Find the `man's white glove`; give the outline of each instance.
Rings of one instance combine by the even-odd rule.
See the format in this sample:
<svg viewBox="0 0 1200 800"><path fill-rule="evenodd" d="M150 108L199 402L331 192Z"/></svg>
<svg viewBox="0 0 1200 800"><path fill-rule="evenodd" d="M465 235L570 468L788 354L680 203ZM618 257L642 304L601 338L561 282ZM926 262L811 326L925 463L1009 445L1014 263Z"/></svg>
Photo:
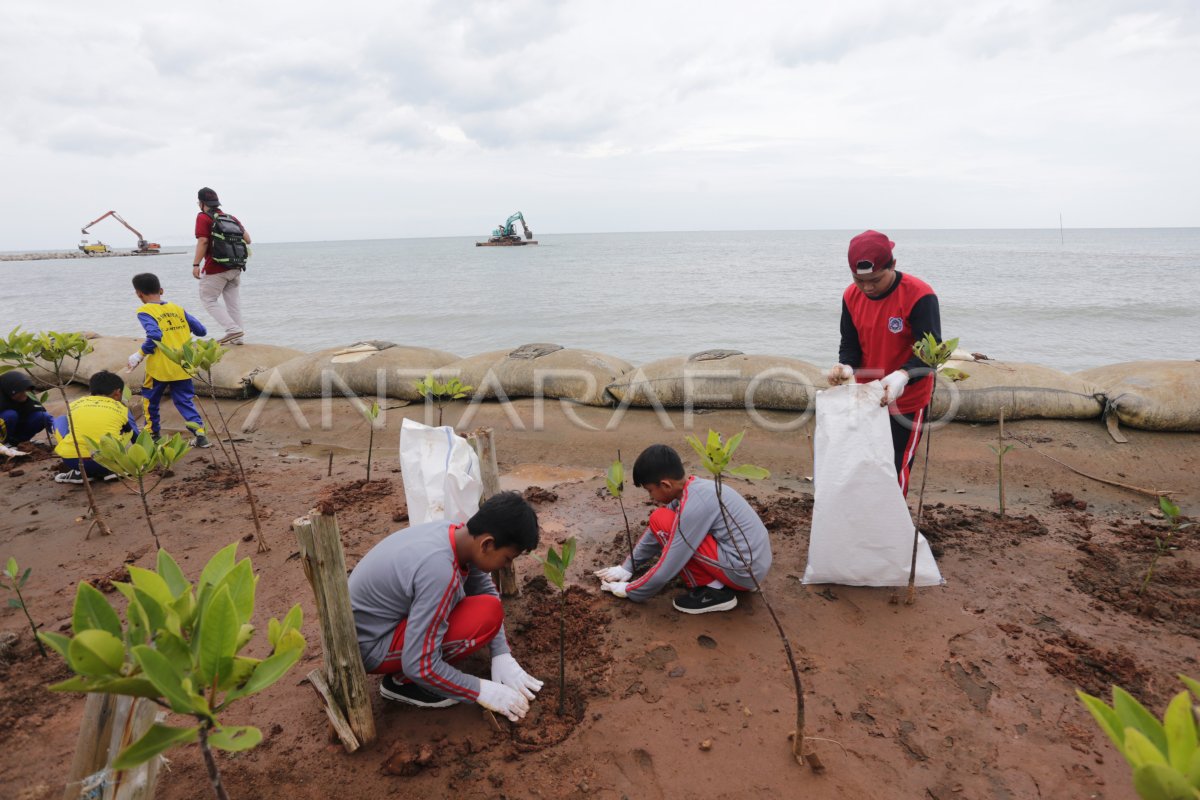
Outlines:
<svg viewBox="0 0 1200 800"><path fill-rule="evenodd" d="M903 370L897 370L884 377L881 381L883 392L880 404L882 406L886 406L900 398L904 391L906 386L909 381L909 376L907 372Z"/></svg>
<svg viewBox="0 0 1200 800"><path fill-rule="evenodd" d="M127 361L128 365L126 372L131 372L141 363L144 358L144 354L140 350L133 353L135 354L130 355Z"/></svg>
<svg viewBox="0 0 1200 800"><path fill-rule="evenodd" d="M525 716L529 709L529 703L523 695L513 688L500 683L480 678L480 690L477 700L478 704L492 711L502 714L515 723Z"/></svg>
<svg viewBox="0 0 1200 800"><path fill-rule="evenodd" d="M622 581L601 581L601 587L602 591L606 591L611 593L617 597L623 598L627 597L626 591L628 586L628 582Z"/></svg>
<svg viewBox="0 0 1200 800"><path fill-rule="evenodd" d="M9 445L0 444L0 454L10 458L25 456L29 455L29 454L19 449L8 446Z"/></svg>
<svg viewBox="0 0 1200 800"><path fill-rule="evenodd" d="M511 654L508 653L492 657L491 668L492 682L499 683L516 690L528 700L533 700L536 693L543 687L543 682L526 673Z"/></svg>
<svg viewBox="0 0 1200 800"><path fill-rule="evenodd" d="M621 565L596 570L593 574L599 578L602 582L618 582L627 581L632 577L632 573Z"/></svg>
<svg viewBox="0 0 1200 800"><path fill-rule="evenodd" d="M830 386L836 386L853 381L854 377L854 371L852 367L844 364L839 364L828 370L825 377Z"/></svg>

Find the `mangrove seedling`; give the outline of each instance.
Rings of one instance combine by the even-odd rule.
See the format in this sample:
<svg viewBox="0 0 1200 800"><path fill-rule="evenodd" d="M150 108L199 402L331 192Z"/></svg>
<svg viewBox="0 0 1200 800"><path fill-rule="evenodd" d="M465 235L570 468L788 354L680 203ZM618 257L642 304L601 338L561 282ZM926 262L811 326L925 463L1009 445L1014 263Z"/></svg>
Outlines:
<svg viewBox="0 0 1200 800"><path fill-rule="evenodd" d="M1004 444L1004 406L999 409L999 421L998 442L996 446L989 445L990 449L996 454L998 465L998 495L999 513L1001 517L1005 516L1004 460L1004 456L1010 451L1014 449L1014 444Z"/></svg>
<svg viewBox="0 0 1200 800"><path fill-rule="evenodd" d="M34 639L42 658L49 657L38 635L38 627L32 619L21 591L30 576L31 568L27 567L22 574L15 558L9 556L3 574L9 579L10 583L0 580L0 588L15 592L17 598L8 598L7 603L10 608L19 608L25 615L30 626Z"/></svg>
<svg viewBox="0 0 1200 800"><path fill-rule="evenodd" d="M97 692L143 698L186 718L194 723L181 726L156 723L140 738L121 751L113 763L113 770L128 770L178 745L199 742L212 790L219 800L228 800L212 749L236 752L254 748L263 738L257 727L224 724L223 713L235 700L260 692L275 683L299 660L307 644L300 632L302 613L299 603L292 607L282 622L271 618L267 631L271 652L263 659L241 655L254 636L253 617L257 577L248 558L236 562L236 542L219 551L206 563L195 586L187 580L177 562L164 550L158 551L155 571L129 565L130 582L112 582L127 601L124 622L102 593L84 581L78 585L72 618L73 637L44 631L39 637L65 659L76 676L48 687L54 692Z"/></svg>
<svg viewBox="0 0 1200 800"><path fill-rule="evenodd" d="M623 503L624 475L624 467L618 449L616 459L610 467L606 476L606 483L609 494L618 500L624 521L628 549L632 567L631 571L636 574L637 566L634 556L634 547L631 529L626 510Z"/></svg>
<svg viewBox="0 0 1200 800"><path fill-rule="evenodd" d="M167 473L191 448L178 432L169 438L155 440L150 430L146 428L142 430L137 439L129 443L108 433L99 441L88 439L92 459L115 474L130 491L139 496L147 524L158 550L161 546L152 518L147 497L161 482ZM155 472L159 472L151 485L147 486L146 480Z"/></svg>
<svg viewBox="0 0 1200 800"><path fill-rule="evenodd" d="M83 333L73 332L66 333L51 331L37 333L23 332L18 325L6 338L0 338L0 374L15 369L31 369L39 366L54 376L53 388L57 388L65 408L70 430L75 430L70 404L65 387L75 379L82 358L94 349ZM112 531L99 510L87 471L83 467L83 458L78 438L72 437L88 504L91 521L85 539L89 537L93 526L103 535L111 535ZM69 370L66 365L73 362Z"/></svg>
<svg viewBox="0 0 1200 800"><path fill-rule="evenodd" d="M560 641L559 694L557 712L559 716L565 714L565 633L566 601L566 574L576 552L576 537L570 537L562 545L560 554L552 545L548 549L546 559L542 562L544 573L548 581L560 590Z"/></svg>
<svg viewBox="0 0 1200 800"><path fill-rule="evenodd" d="M687 441L699 456L704 467L713 477L721 516L729 532L739 559L745 567L777 630L792 674L796 699L796 726L792 739L792 755L801 767L807 763L814 772L821 772L825 768L816 752L806 752L804 693L799 671L790 641L763 587L754 573L753 558L746 533L727 510L722 495L723 476L728 476L751 480L765 479L771 475L767 469L749 464L731 466L732 456L739 446L744 436L744 430L724 442L719 433L709 429L707 439L703 443L694 435L687 436Z"/></svg>
<svg viewBox="0 0 1200 800"><path fill-rule="evenodd" d="M1170 530L1162 537L1155 536L1156 549L1139 590L1138 595L1144 594L1152 579L1155 568L1159 559L1169 548L1169 541L1176 533L1184 527L1180 525L1181 513L1179 507L1165 495L1160 495L1158 499L1160 510L1170 525Z"/></svg>
<svg viewBox="0 0 1200 800"><path fill-rule="evenodd" d="M438 408L438 427L442 427L444 406L451 401L465 398L475 387L463 384L457 377L451 378L446 382L442 383L435 380L431 372L423 379L418 380L415 385L418 394L425 398L427 403L432 401Z"/></svg>
<svg viewBox="0 0 1200 800"><path fill-rule="evenodd" d="M210 397L216 410L223 434L228 441L233 463L244 489L250 509L259 553L271 550L262 532L261 522L253 491L228 423L217 399L212 370L228 350L214 339L192 339L182 345L178 350L159 344L160 349L167 358L201 381L208 388ZM216 437L220 445L220 437Z"/></svg>
<svg viewBox="0 0 1200 800"><path fill-rule="evenodd" d="M913 345L913 353L929 368L933 381L928 409L932 408L933 396L937 386L937 378L939 374L954 383L970 376L962 370L944 367L950 359L958 343L958 338L940 342L930 333L926 333L924 337ZM923 510L923 499L927 479L932 429L925 431L926 444L923 469L916 516L909 578L907 588L906 605L914 604L916 596L915 585L916 564Z"/></svg>
<svg viewBox="0 0 1200 800"><path fill-rule="evenodd" d="M1169 703L1161 721L1121 687L1113 686L1111 705L1080 690L1076 694L1131 767L1134 787L1141 800L1195 800L1200 797L1200 750L1197 718L1200 713L1200 682L1183 675L1178 675L1187 688L1176 695Z"/></svg>
<svg viewBox="0 0 1200 800"><path fill-rule="evenodd" d="M370 408L362 408L361 412L368 422L369 430L369 440L368 455L366 467L366 482L370 484L371 476L371 467L373 448L373 438L376 422L380 412L380 407L378 402L373 402Z"/></svg>

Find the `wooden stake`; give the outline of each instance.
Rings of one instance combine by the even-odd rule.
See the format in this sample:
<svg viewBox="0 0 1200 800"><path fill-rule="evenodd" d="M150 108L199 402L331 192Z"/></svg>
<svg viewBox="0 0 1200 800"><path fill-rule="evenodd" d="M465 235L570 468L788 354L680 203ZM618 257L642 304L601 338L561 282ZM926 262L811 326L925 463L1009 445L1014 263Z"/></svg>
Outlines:
<svg viewBox="0 0 1200 800"><path fill-rule="evenodd" d="M158 717L157 707L148 700L119 695L92 693L87 695L76 749L62 800L76 800L94 797L106 800L150 800L154 795L160 759L155 758L130 770L113 773L110 766L121 751L141 737Z"/></svg>
<svg viewBox="0 0 1200 800"><path fill-rule="evenodd" d="M322 694L329 717L336 727L338 718L346 720L347 729L339 729L339 736L348 753L375 740L376 734L365 671L358 646L355 624L351 607L344 554L335 515L315 510L293 522L293 529L298 539L302 564L316 599L324 656L324 677L328 692ZM314 687L321 693L320 686L314 682Z"/></svg>
<svg viewBox="0 0 1200 800"><path fill-rule="evenodd" d="M494 443L494 432L492 428L478 428L466 437L479 456L481 477L483 486L481 502L500 492L500 484L498 464ZM491 574L501 597L519 597L520 591L514 568L510 565Z"/></svg>
<svg viewBox="0 0 1200 800"><path fill-rule="evenodd" d="M330 477L332 473L333 460L334 454L331 449L328 454L327 477Z"/></svg>

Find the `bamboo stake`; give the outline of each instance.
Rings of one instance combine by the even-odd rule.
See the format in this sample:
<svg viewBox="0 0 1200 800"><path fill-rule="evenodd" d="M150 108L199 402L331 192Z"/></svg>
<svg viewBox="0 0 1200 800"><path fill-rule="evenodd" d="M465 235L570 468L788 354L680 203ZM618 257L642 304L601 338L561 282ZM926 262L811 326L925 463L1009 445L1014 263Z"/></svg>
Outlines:
<svg viewBox="0 0 1200 800"><path fill-rule="evenodd" d="M76 749L64 791L63 800L97 797L106 800L148 800L153 797L158 773L159 759L155 758L131 770L112 772L110 767L120 751L141 737L155 720L158 714L156 706L148 700L112 694L91 693L87 695Z"/></svg>
<svg viewBox="0 0 1200 800"><path fill-rule="evenodd" d="M494 432L492 428L478 428L466 437L479 456L481 477L483 486L481 502L500 492L500 485L498 463L494 443ZM516 576L515 568L510 565L492 573L492 577L498 591L502 597L515 597L520 595L520 589Z"/></svg>
<svg viewBox="0 0 1200 800"><path fill-rule="evenodd" d="M322 694L331 721L339 714L347 721L349 731L338 728L339 737L348 753L375 740L376 733L365 671L358 646L356 630L350 599L345 562L336 516L316 510L294 521L293 528L298 540L303 568L315 595L323 645L324 675L329 694Z"/></svg>
<svg viewBox="0 0 1200 800"><path fill-rule="evenodd" d="M1004 461L1004 417L1005 409L1002 405L999 411L999 423L997 451L998 455L999 508L1001 517L1005 516L1006 501L1005 493L1003 465Z"/></svg>

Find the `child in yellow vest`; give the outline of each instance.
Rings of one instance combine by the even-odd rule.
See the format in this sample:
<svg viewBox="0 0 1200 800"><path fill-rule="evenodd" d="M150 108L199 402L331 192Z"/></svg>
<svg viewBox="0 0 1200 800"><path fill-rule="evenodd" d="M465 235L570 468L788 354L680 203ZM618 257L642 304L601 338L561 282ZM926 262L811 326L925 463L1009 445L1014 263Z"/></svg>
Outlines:
<svg viewBox="0 0 1200 800"><path fill-rule="evenodd" d="M192 378L183 368L168 359L158 348L159 343L177 350L193 336L206 336L205 326L178 305L162 300L163 291L158 277L150 272L133 276L132 282L137 296L143 304L138 310L138 318L147 336L140 349L128 358L130 372L144 359L146 364L142 396L147 420L156 439L161 435L159 408L163 393L169 390L173 404L196 435L192 443L195 447L206 448L212 446L205 435L202 419L195 406Z"/></svg>
<svg viewBox="0 0 1200 800"><path fill-rule="evenodd" d="M98 441L109 433L127 442L139 433L132 414L122 401L125 384L121 377L109 371L100 371L92 375L89 381L90 396L81 398L70 403L70 414L55 418L53 424L57 442L54 452L63 459L64 471L55 475L55 481L60 483L83 484L82 470L86 470L88 477L95 480L114 480L117 476L91 459L87 440ZM75 448L78 432L78 450Z"/></svg>

